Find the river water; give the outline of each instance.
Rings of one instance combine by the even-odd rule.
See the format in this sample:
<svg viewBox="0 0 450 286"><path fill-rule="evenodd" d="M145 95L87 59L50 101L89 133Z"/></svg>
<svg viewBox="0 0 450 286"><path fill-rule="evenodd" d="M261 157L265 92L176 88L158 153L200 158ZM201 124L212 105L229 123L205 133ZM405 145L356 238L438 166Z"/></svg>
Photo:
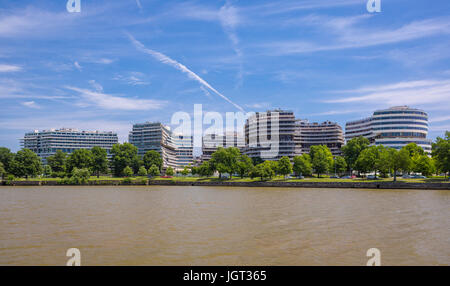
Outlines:
<svg viewBox="0 0 450 286"><path fill-rule="evenodd" d="M450 191L416 190L303 189L285 188L251 188L155 186L88 187L55 186L51 187L0 187L0 265L66 265L66 249L77 248L81 251L81 265L365 265L368 259L365 252L370 248L378 248L381 253L381 265L450 265Z"/></svg>

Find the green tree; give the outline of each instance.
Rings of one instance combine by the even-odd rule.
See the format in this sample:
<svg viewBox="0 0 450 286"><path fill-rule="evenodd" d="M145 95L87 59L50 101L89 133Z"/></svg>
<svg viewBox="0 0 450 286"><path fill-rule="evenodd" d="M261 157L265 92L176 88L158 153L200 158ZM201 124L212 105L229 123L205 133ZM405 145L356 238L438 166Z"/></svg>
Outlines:
<svg viewBox="0 0 450 286"><path fill-rule="evenodd" d="M273 171L273 174L276 175L280 174L279 169L279 163L278 161L266 160L268 161L264 161L263 164L265 164L270 167Z"/></svg>
<svg viewBox="0 0 450 286"><path fill-rule="evenodd" d="M100 147L96 146L91 149L92 155L92 161L91 170L97 175L97 179L100 175L100 173L107 173L108 171L108 166L107 151Z"/></svg>
<svg viewBox="0 0 450 286"><path fill-rule="evenodd" d="M336 156L334 159L332 168L335 172L336 173L340 175L346 171L347 169L347 165L346 161L343 157L339 156Z"/></svg>
<svg viewBox="0 0 450 286"><path fill-rule="evenodd" d="M214 174L214 170L209 161L206 161L202 163L197 169L198 174L202 177L209 177L213 175Z"/></svg>
<svg viewBox="0 0 450 286"><path fill-rule="evenodd" d="M268 162L270 162L271 161L266 161L264 162L259 164L254 167L250 173L250 177L252 178L256 177L260 177L261 181L262 181L267 178L272 178L275 174L274 170L272 168Z"/></svg>
<svg viewBox="0 0 450 286"><path fill-rule="evenodd" d="M143 163L145 167L145 168L149 169L152 165L156 165L157 166L159 170L161 170L163 162L163 161L160 154L157 151L153 150L149 150L151 151L147 151L143 157Z"/></svg>
<svg viewBox="0 0 450 286"><path fill-rule="evenodd" d="M365 173L374 171L376 179L378 170L381 174L385 175L389 173L390 165L390 161L389 157L390 155L387 149L384 146L380 145L378 146L371 146L362 151L356 162L356 166L358 171Z"/></svg>
<svg viewBox="0 0 450 286"><path fill-rule="evenodd" d="M253 163L251 159L246 155L240 155L237 161L237 172L240 176L242 178L245 176L247 176L253 167Z"/></svg>
<svg viewBox="0 0 450 286"><path fill-rule="evenodd" d="M183 170L182 169L181 173L183 176L187 176L188 175L190 171L188 167L186 165Z"/></svg>
<svg viewBox="0 0 450 286"><path fill-rule="evenodd" d="M444 172L446 175L450 170L450 132L446 130L446 136L445 138L437 137L436 142L432 144L432 155L435 161L437 169L441 172Z"/></svg>
<svg viewBox="0 0 450 286"><path fill-rule="evenodd" d="M293 160L294 161L293 170L295 172L296 176L305 175L303 176L308 176L312 174L312 169L311 158L308 154L304 154L300 156L295 156Z"/></svg>
<svg viewBox="0 0 450 286"><path fill-rule="evenodd" d="M375 170L380 172L381 177L387 177L390 171L390 156L387 148L382 145L378 145L380 146L377 146L377 157L375 166Z"/></svg>
<svg viewBox="0 0 450 286"><path fill-rule="evenodd" d="M121 144L116 144L112 146L111 152L112 156L111 163L112 170L113 168L114 175L118 177L122 175L125 167L135 165L139 158L137 154L138 150L137 147L129 143L125 143Z"/></svg>
<svg viewBox="0 0 450 286"><path fill-rule="evenodd" d="M389 154L389 165L393 172L394 178L394 182L397 181L397 172L399 171L406 172L410 169L411 161L408 150L402 148L401 150L397 151L397 150L393 148L389 148L388 150Z"/></svg>
<svg viewBox="0 0 450 286"><path fill-rule="evenodd" d="M264 162L264 160L260 157L252 157L252 164L255 166L259 164Z"/></svg>
<svg viewBox="0 0 450 286"><path fill-rule="evenodd" d="M45 165L43 169L43 175L46 177L51 177L52 175L52 167L51 169L50 165Z"/></svg>
<svg viewBox="0 0 450 286"><path fill-rule="evenodd" d="M377 151L376 146L370 146L362 151L358 157L357 161L355 163L355 169L360 172L365 173L373 171L377 170L376 169Z"/></svg>
<svg viewBox="0 0 450 286"><path fill-rule="evenodd" d="M278 170L279 174L284 176L286 179L286 176L292 173L292 166L290 160L287 156L283 156L278 162Z"/></svg>
<svg viewBox="0 0 450 286"><path fill-rule="evenodd" d="M434 162L431 158L426 155L422 155L417 154L412 157L413 164L413 168L412 170L417 173L421 173L424 176L431 176L436 170L434 163Z"/></svg>
<svg viewBox="0 0 450 286"><path fill-rule="evenodd" d="M72 184L86 184L88 181L90 177L90 172L88 168L80 168L74 167L72 170L72 175L69 181Z"/></svg>
<svg viewBox="0 0 450 286"><path fill-rule="evenodd" d="M58 149L55 154L48 157L47 158L47 164L51 167L53 172L61 173L66 172L66 166L67 154Z"/></svg>
<svg viewBox="0 0 450 286"><path fill-rule="evenodd" d="M353 169L354 171L356 162L361 152L368 147L370 143L368 139L364 137L360 136L358 137L352 138L352 139L348 141L346 145L342 147L342 151L348 167L349 167L351 172Z"/></svg>
<svg viewBox="0 0 450 286"><path fill-rule="evenodd" d="M86 149L77 149L68 156L67 161L67 171L71 173L74 168L82 169L91 167L93 163L93 158L92 153L90 150Z"/></svg>
<svg viewBox="0 0 450 286"><path fill-rule="evenodd" d="M169 176L173 176L174 175L174 171L172 167L168 167L166 171L166 175Z"/></svg>
<svg viewBox="0 0 450 286"><path fill-rule="evenodd" d="M402 147L407 151L408 151L410 158L412 158L416 155L424 155L425 153L423 149L415 143L410 143Z"/></svg>
<svg viewBox="0 0 450 286"><path fill-rule="evenodd" d="M7 173L12 173L11 164L14 158L14 153L11 152L10 149L9 149L5 147L0 147L0 163L4 164L3 165L4 171L5 169L4 175Z"/></svg>
<svg viewBox="0 0 450 286"><path fill-rule="evenodd" d="M132 168L128 166L126 166L123 170L123 176L125 177L129 177L133 176L134 173L133 172Z"/></svg>
<svg viewBox="0 0 450 286"><path fill-rule="evenodd" d="M153 165L149 168L148 173L149 174L152 176L160 176L160 171L157 165L153 164L155 165Z"/></svg>
<svg viewBox="0 0 450 286"><path fill-rule="evenodd" d="M318 178L320 178L320 174L323 174L329 171L333 163L333 156L331 152L327 146L323 145L315 145L310 147L310 154L312 162L312 166L318 176Z"/></svg>
<svg viewBox="0 0 450 286"><path fill-rule="evenodd" d="M233 173L235 173L237 169L237 161L240 155L239 149L235 147L231 147L227 148L219 147L216 152L213 153L210 162L210 163L215 171L216 169L219 173L219 178L221 178L223 173L227 173L230 174L230 178L232 177Z"/></svg>
<svg viewBox="0 0 450 286"><path fill-rule="evenodd" d="M147 171L145 167L143 166L142 165L139 169L138 174L140 176L147 176Z"/></svg>
<svg viewBox="0 0 450 286"><path fill-rule="evenodd" d="M18 151L13 160L10 164L11 164L12 174L18 177L24 177L28 178L30 176L35 176L42 173L42 165L41 160L35 153L28 149L23 149Z"/></svg>
<svg viewBox="0 0 450 286"><path fill-rule="evenodd" d="M6 173L6 170L5 170L2 162L0 162L0 177L3 181L4 174Z"/></svg>

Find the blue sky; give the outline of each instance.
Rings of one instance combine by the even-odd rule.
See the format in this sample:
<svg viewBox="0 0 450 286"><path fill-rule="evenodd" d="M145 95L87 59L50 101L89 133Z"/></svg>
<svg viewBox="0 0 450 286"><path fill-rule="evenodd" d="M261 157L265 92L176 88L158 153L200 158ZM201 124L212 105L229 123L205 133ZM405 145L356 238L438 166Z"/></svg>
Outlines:
<svg viewBox="0 0 450 286"><path fill-rule="evenodd" d="M19 140L28 130L67 127L92 130L115 130L124 141L133 122L156 121L169 122L175 111L193 112L194 103L202 103L204 111L263 111L274 108L291 109L299 117L315 121L336 120L344 127L346 121L368 116L376 109L405 104L427 110L430 118L430 138L443 135L450 127L450 0L381 0L381 13L368 13L365 0L229 1L175 1L125 0L119 1L81 0L81 13L67 13L65 1L29 1L1 0L0 8L0 145L19 150Z"/></svg>

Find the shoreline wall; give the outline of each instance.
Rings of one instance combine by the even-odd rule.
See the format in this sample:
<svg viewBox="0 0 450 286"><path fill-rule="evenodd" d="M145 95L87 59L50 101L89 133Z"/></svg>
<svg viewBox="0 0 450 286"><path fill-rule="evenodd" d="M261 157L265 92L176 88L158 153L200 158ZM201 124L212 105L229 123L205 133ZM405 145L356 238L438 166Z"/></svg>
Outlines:
<svg viewBox="0 0 450 286"><path fill-rule="evenodd" d="M416 189L439 190L450 190L450 183L417 183L395 182L309 182L305 181L299 182L230 182L224 181L218 182L196 181L198 182L180 181L160 180L140 181L125 183L119 180L95 180L82 185L89 185L93 186L97 185L108 186L116 186L123 185L128 186L132 185L141 186L147 185L154 186L208 186L231 187L253 187L304 188L349 188L372 189ZM66 185L56 181L12 181L8 186L62 186ZM2 182L2 185L7 185L6 182Z"/></svg>

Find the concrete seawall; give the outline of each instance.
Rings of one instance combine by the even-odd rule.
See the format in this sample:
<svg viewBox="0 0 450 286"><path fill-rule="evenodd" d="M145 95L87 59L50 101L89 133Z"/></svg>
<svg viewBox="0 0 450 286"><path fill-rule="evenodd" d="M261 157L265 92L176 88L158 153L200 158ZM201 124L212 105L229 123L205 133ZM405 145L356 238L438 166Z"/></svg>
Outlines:
<svg viewBox="0 0 450 286"><path fill-rule="evenodd" d="M280 188L284 187L297 188L354 188L377 189L419 189L442 190L450 190L450 183L416 183L394 182L310 182L306 181L298 182L232 182L224 181L218 182L198 181L194 182L184 181L157 180L143 181L134 181L130 183L124 183L119 180L99 180L97 181L91 181L83 185L101 185L105 186L130 185L143 185L166 186L214 186L237 187L276 187ZM64 185L57 181L13 181L7 185L18 186L51 186ZM6 181L1 184L6 186Z"/></svg>

